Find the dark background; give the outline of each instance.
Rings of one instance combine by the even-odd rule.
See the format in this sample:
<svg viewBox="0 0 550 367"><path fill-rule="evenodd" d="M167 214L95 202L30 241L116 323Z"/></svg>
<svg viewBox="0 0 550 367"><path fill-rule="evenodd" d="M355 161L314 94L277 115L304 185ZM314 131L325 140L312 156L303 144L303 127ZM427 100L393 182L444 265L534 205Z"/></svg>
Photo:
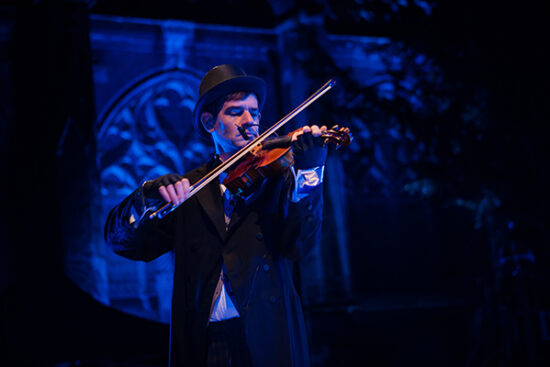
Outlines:
<svg viewBox="0 0 550 367"><path fill-rule="evenodd" d="M328 55L321 36L305 23L299 34L303 52L288 56L302 65L313 85L334 74L341 88L317 113L334 121L349 121L356 137L356 147L341 154L348 221L345 228L350 244L351 290L340 292L327 282L328 296L305 303L313 362L319 366L379 365L396 366L543 366L549 364L550 260L547 218L548 202L547 134L548 130L548 43L543 34L546 15L538 1L515 3L465 1L190 1L72 1L2 2L2 65L2 183L1 260L2 354L7 366L154 366L167 364L168 326L128 315L103 305L78 288L64 273L62 213L70 173L79 175L81 183L91 181L98 172L78 168L95 159L93 122L96 118L92 77L92 57L88 39L90 14L161 19L177 19L200 23L269 28L307 16L317 17L324 33L389 38L392 42L383 46L389 60L394 53L407 62L392 75L396 92L390 100L353 79L351 71L338 68ZM59 143L69 116L82 144L91 147L76 158L59 156ZM81 184L74 195L88 196L95 188Z"/></svg>

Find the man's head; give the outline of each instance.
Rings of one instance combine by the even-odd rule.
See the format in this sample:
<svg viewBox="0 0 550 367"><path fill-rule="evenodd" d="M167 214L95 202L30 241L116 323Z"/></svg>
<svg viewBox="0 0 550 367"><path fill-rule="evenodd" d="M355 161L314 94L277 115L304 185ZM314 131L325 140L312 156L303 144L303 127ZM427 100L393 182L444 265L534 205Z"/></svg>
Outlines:
<svg viewBox="0 0 550 367"><path fill-rule="evenodd" d="M233 65L224 64L213 68L204 76L199 87L199 98L194 113L194 123L200 134L205 137L212 137L217 148L231 149L235 150L247 144L236 128L244 127L249 135L257 136L257 126L262 108L265 101L266 87L265 82L260 78L248 75L240 68Z"/></svg>
<svg viewBox="0 0 550 367"><path fill-rule="evenodd" d="M258 136L258 126L261 115L258 100L255 94L247 91L239 91L228 95L210 106L206 106L200 116L200 121L203 127L211 136L213 140L218 154L226 153L230 155L246 145L252 139Z"/></svg>

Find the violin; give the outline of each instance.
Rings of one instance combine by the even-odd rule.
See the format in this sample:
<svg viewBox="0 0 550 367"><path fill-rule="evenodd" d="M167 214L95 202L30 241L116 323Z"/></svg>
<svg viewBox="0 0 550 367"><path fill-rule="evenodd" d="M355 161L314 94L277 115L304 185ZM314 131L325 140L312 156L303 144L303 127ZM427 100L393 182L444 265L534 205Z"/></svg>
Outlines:
<svg viewBox="0 0 550 367"><path fill-rule="evenodd" d="M271 139L259 144L250 151L248 155L243 158L242 162L238 162L236 166L228 171L228 174L222 183L232 194L239 196L248 196L253 190L257 183L263 182L265 178L274 176L282 172L294 163L291 147L292 143L292 136L303 129L299 128L283 137ZM336 125L330 129L322 133L323 147L330 143L335 144L337 150L340 146L348 146L353 139L350 132L349 128Z"/></svg>
<svg viewBox="0 0 550 367"><path fill-rule="evenodd" d="M245 146L224 162L211 171L200 180L190 187L188 198L190 198L216 178L222 173L228 170L233 166L240 167L240 171L231 171L223 182L224 186L229 175L231 178L227 183L231 187L230 192L234 191L238 192L254 185L255 180L249 180L248 177L256 175L261 176L268 173L271 170L276 170L273 166L258 163L262 162L266 162L270 163L277 162L283 169L291 165L294 161L287 155L290 150L291 141L291 137L287 136L278 141L267 141L276 131L332 88L335 83L335 79L331 79L288 114L268 129ZM347 128L338 128L327 131L325 138L325 144L328 142L340 142L338 146L348 144L352 139ZM161 219L178 207L170 203L166 203L148 216L150 220L156 217ZM274 147L276 144L289 146L284 148L284 152L273 149L283 149ZM249 167L263 167L261 170L251 171L243 169ZM258 154L261 150L269 151L269 154ZM245 156L256 157L247 160ZM265 150L264 145L271 148ZM250 154L253 150L256 154ZM339 129L344 129L340 132L339 133ZM240 176L241 180L236 179Z"/></svg>

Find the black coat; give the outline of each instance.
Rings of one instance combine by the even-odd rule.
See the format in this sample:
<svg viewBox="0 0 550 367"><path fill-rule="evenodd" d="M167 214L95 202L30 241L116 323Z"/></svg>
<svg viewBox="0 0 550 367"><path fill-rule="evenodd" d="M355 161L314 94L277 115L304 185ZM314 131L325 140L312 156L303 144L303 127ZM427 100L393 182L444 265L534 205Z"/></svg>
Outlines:
<svg viewBox="0 0 550 367"><path fill-rule="evenodd" d="M105 229L105 237L116 253L131 259L149 261L171 250L175 251L175 269L172 305L170 366L204 366L206 357L206 329L213 296L223 261L227 271L238 311L245 330L254 366L310 366L305 327L300 301L292 280L293 262L307 253L320 238L322 207L322 186L318 186L305 198L296 203L289 200L293 180L290 171L278 177L267 180L249 202L239 201L234 209L229 227L226 232L219 181L215 180L162 220L146 220L136 229L128 223L129 211L141 191L138 189L110 212ZM193 184L214 167L212 161L185 175Z"/></svg>

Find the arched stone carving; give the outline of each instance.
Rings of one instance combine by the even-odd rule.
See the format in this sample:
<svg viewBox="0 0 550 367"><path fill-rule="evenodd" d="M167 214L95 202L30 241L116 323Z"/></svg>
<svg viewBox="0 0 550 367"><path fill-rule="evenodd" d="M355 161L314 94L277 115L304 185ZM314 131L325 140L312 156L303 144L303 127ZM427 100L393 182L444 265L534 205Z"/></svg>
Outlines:
<svg viewBox="0 0 550 367"><path fill-rule="evenodd" d="M154 73L132 84L115 99L99 119L98 134L98 153L100 176L102 207L102 215L105 219L109 210L144 181L170 172L183 173L203 163L211 154L210 144L198 137L193 127L192 120L193 109L196 102L199 79L195 72L182 70L169 70ZM173 264L171 254L164 255L150 263L134 262L123 258L107 251L106 256L109 303L115 308L144 317L165 322L169 321L172 284Z"/></svg>

